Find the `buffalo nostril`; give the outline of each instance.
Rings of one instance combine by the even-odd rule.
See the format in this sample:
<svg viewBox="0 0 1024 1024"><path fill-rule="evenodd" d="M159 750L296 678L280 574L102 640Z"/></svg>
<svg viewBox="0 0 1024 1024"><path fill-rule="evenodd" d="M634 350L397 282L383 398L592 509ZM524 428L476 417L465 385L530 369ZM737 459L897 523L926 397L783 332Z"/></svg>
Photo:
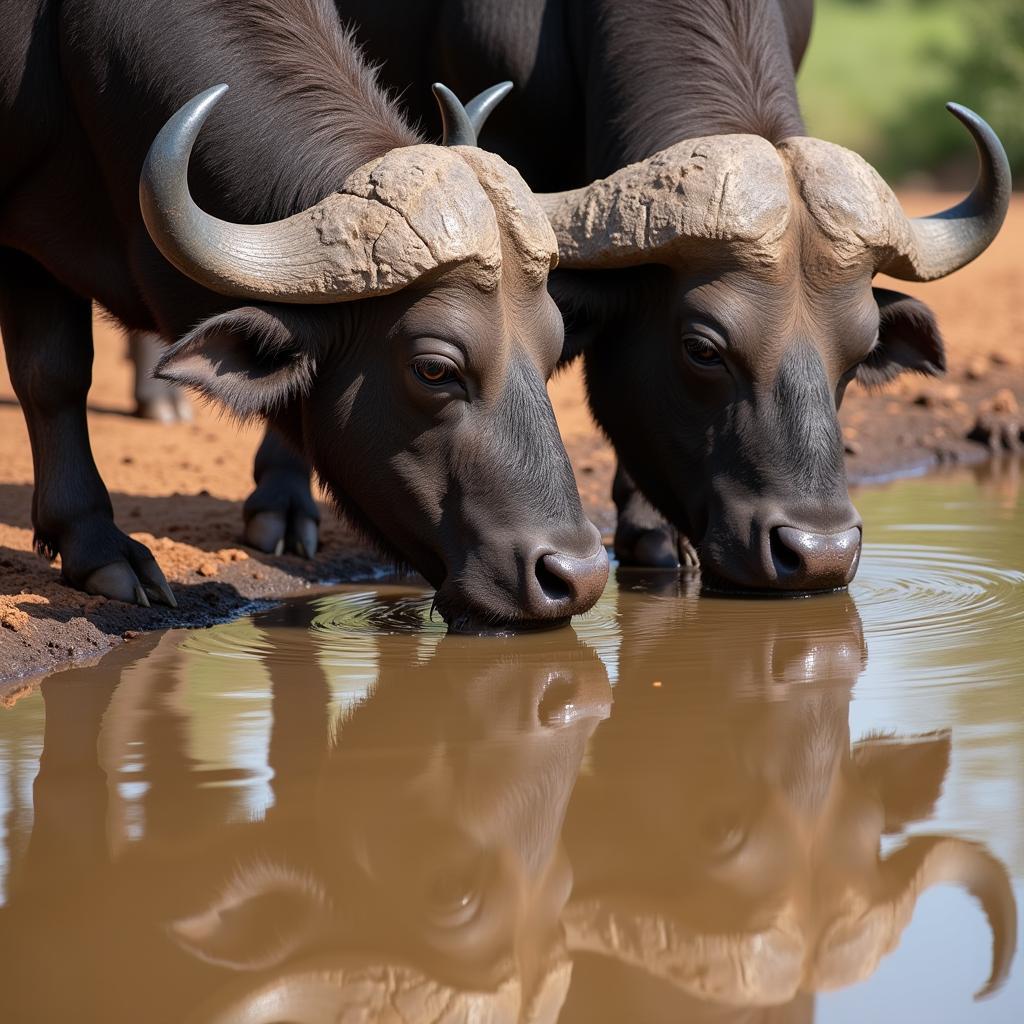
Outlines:
<svg viewBox="0 0 1024 1024"><path fill-rule="evenodd" d="M609 571L608 557L603 547L599 547L593 555L583 558L560 553L544 554L536 563L535 572L541 591L546 599L562 609L562 614L577 614L589 610L601 595L607 582Z"/></svg>
<svg viewBox="0 0 1024 1024"><path fill-rule="evenodd" d="M825 589L843 586L853 578L858 564L861 544L861 532L858 526L839 533L821 534L781 525L772 530L770 539L771 553L780 585L792 589Z"/></svg>
<svg viewBox="0 0 1024 1024"><path fill-rule="evenodd" d="M782 535L787 528L780 528L772 530L770 540L772 557L777 569L784 573L792 573L800 570L802 563L800 555L796 547L792 547L783 540Z"/></svg>
<svg viewBox="0 0 1024 1024"><path fill-rule="evenodd" d="M569 600L572 595L572 590L564 572L555 571L547 565L547 560L553 556L544 556L536 562L535 570L536 576L544 596L553 601L561 602Z"/></svg>

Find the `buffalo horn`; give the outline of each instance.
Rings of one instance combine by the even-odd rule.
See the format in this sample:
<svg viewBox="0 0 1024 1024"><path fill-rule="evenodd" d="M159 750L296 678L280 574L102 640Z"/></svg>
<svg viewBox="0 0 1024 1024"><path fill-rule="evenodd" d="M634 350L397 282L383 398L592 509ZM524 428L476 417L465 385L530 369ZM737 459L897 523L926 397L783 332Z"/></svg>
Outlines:
<svg viewBox="0 0 1024 1024"><path fill-rule="evenodd" d="M988 979L974 997L980 999L990 995L1000 987L1007 977L1016 948L1017 934L1017 912L1015 898L1005 867L978 844L954 838L919 836L891 856L886 866L904 858L916 866L897 893L890 897L891 929L888 936L889 948L895 946L901 931L909 922L918 898L931 886L947 883L963 886L981 905L993 935L992 965Z"/></svg>
<svg viewBox="0 0 1024 1024"><path fill-rule="evenodd" d="M995 131L976 113L958 104L950 103L946 107L970 132L976 144L979 158L979 174L972 192L957 205L940 213L908 220L907 243L877 269L899 279L915 281L929 281L951 274L979 256L994 240L1007 214L1012 190L1011 172L1007 155Z"/></svg>
<svg viewBox="0 0 1024 1024"><path fill-rule="evenodd" d="M473 171L464 161L438 147L421 145L398 148L354 171L337 191L305 211L269 224L236 224L211 216L193 202L187 181L190 155L202 125L228 88L221 84L188 101L163 127L149 149L140 179L140 204L147 231L165 258L185 275L212 291L235 297L289 303L332 303L396 292L440 266L479 262L481 280L488 284L496 273L497 230L493 210Z"/></svg>
<svg viewBox="0 0 1024 1024"><path fill-rule="evenodd" d="M434 84L432 89L441 113L443 128L442 146L477 146L479 134L490 114L513 87L512 81L505 81L486 89L464 105L447 86L439 82Z"/></svg>

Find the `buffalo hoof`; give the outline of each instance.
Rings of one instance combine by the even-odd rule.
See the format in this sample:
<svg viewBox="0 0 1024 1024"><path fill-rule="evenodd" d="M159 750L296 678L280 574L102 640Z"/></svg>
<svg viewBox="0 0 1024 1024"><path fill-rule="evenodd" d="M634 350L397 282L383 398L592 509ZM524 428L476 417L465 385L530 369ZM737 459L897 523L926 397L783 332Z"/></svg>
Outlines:
<svg viewBox="0 0 1024 1024"><path fill-rule="evenodd" d="M700 566L700 560L697 551L688 538L680 534L678 546L680 561L683 568L689 570L697 570Z"/></svg>
<svg viewBox="0 0 1024 1024"><path fill-rule="evenodd" d="M271 474L265 476L245 504L245 543L262 552L278 555L289 552L310 560L315 557L319 544L319 512L310 490L308 478L289 473Z"/></svg>
<svg viewBox="0 0 1024 1024"><path fill-rule="evenodd" d="M176 608L177 602L158 564L148 549L119 530L111 520L93 520L82 524L61 541L58 547L62 564L62 575L68 583L91 594L147 607L154 603ZM96 568L97 560L103 563Z"/></svg>
<svg viewBox="0 0 1024 1024"><path fill-rule="evenodd" d="M247 522L245 528L245 541L249 546L266 553L281 555L287 551L308 559L315 557L318 547L319 522L301 514L286 515L280 512L268 511L254 514Z"/></svg>
<svg viewBox="0 0 1024 1024"><path fill-rule="evenodd" d="M680 567L680 553L676 529L667 524L653 528L638 528L629 523L620 521L616 531L614 545L615 555L621 565L652 568L675 569Z"/></svg>
<svg viewBox="0 0 1024 1024"><path fill-rule="evenodd" d="M175 388L174 392L139 400L134 415L139 418L167 424L192 422L193 414L191 405L187 397Z"/></svg>

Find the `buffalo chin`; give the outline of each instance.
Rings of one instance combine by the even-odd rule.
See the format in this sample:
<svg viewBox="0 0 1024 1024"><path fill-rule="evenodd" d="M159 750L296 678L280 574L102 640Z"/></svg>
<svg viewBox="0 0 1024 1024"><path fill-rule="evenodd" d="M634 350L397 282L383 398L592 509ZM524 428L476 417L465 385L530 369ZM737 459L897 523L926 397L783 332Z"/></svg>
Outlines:
<svg viewBox="0 0 1024 1024"><path fill-rule="evenodd" d="M570 624L571 616L542 620L502 620L469 612L465 612L449 617L442 612L448 627L449 633L467 636L492 637L505 637L526 632L537 632L562 628Z"/></svg>
<svg viewBox="0 0 1024 1024"><path fill-rule="evenodd" d="M808 598L838 593L848 590L849 584L832 585L820 588L788 588L784 586L770 587L738 583L718 574L712 569L708 568L702 563L700 570L700 583L701 593L709 596L729 598L788 599Z"/></svg>

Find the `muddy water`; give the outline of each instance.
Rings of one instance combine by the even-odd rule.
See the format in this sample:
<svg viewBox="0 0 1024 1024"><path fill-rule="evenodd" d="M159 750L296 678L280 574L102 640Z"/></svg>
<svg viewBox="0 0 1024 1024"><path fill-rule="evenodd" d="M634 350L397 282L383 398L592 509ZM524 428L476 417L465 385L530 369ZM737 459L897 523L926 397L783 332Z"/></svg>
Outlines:
<svg viewBox="0 0 1024 1024"><path fill-rule="evenodd" d="M964 1022L1024 1020L1024 964L1015 946L1024 872L1024 504L1015 467L998 472L916 480L858 495L870 541L851 594L796 601L699 600L677 577L621 574L593 614L561 632L511 639L454 639L429 618L429 596L411 587L347 588L221 628L133 640L93 667L59 674L0 716L0 1022L412 1024L743 1022Z"/></svg>

